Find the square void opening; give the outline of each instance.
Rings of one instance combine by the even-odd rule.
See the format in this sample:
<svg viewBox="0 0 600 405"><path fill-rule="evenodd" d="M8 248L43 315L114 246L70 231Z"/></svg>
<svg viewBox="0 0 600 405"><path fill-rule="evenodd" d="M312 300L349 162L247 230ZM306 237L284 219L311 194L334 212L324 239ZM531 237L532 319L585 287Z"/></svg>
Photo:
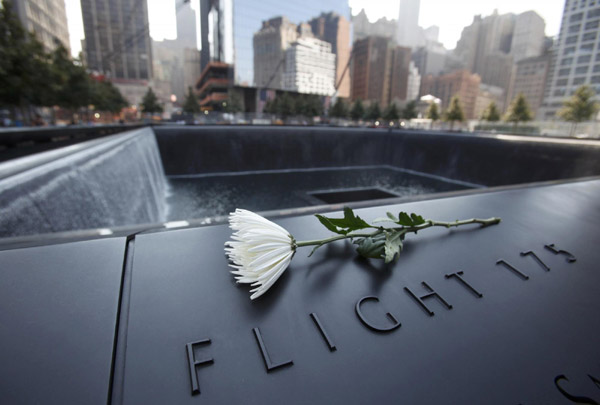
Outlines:
<svg viewBox="0 0 600 405"><path fill-rule="evenodd" d="M366 188L362 189L348 189L310 192L309 195L319 200L328 204L334 204L350 202L374 200L399 197L397 195L378 188Z"/></svg>

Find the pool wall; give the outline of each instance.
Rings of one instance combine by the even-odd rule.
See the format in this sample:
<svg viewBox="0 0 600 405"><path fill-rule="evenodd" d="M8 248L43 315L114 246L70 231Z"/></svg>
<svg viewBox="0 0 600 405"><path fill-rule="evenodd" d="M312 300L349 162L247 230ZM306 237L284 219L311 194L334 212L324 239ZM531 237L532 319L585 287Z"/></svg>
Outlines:
<svg viewBox="0 0 600 405"><path fill-rule="evenodd" d="M49 233L70 230L110 227L125 224L165 221L166 215L165 195L167 186L155 138L149 127L112 136L7 162L0 164L0 236L8 236Z"/></svg>
<svg viewBox="0 0 600 405"><path fill-rule="evenodd" d="M154 128L166 175L188 175L207 173L378 165L389 165L487 186L494 186L591 176L600 174L600 142L592 141L501 135L483 135L394 130L314 127L243 127L239 126L191 127L160 126Z"/></svg>
<svg viewBox="0 0 600 405"><path fill-rule="evenodd" d="M148 127L0 163L0 238L99 228L117 228L121 226L157 226L167 220L168 208L166 196L168 192L167 177L203 174L295 169L388 166L412 170L477 185L497 186L600 175L600 141L589 141L500 135L490 136L471 134L316 127L160 126L153 128Z"/></svg>

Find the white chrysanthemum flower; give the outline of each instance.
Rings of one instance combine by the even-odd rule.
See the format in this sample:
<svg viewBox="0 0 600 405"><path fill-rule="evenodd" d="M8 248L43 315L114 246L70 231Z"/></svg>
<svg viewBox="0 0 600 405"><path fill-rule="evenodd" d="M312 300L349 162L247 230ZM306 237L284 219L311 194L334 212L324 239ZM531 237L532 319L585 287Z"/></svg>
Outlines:
<svg viewBox="0 0 600 405"><path fill-rule="evenodd" d="M231 262L230 266L236 270L232 271L238 283L247 283L256 288L250 290L252 300L261 296L274 284L287 268L295 252L296 247L294 238L283 228L259 215L243 209L237 209L229 217L230 228L235 231L232 236L233 241L227 241L225 250Z"/></svg>

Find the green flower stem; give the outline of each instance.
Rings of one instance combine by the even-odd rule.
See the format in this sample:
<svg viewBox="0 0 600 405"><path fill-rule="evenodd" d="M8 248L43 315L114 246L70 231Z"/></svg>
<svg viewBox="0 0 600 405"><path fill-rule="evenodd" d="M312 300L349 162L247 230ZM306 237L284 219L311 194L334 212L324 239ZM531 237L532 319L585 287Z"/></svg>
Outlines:
<svg viewBox="0 0 600 405"><path fill-rule="evenodd" d="M355 237L370 237L374 236L383 232L383 230L378 229L377 231L370 233L356 233L344 235L339 235L324 239L317 240L299 241L295 242L295 246L298 247L322 245L339 240Z"/></svg>
<svg viewBox="0 0 600 405"><path fill-rule="evenodd" d="M499 218L493 217L488 219L479 219L475 218L466 220L459 220L451 222L447 222L428 220L423 224L415 226L405 226L389 228L381 227L375 227L377 230L371 233L351 233L343 235L337 235L325 239L302 241L296 241L293 247L316 246L321 246L328 243L348 238L373 237L385 232L399 231L403 234L415 232L435 226L448 228L471 224L481 224L483 227L497 224L502 220Z"/></svg>

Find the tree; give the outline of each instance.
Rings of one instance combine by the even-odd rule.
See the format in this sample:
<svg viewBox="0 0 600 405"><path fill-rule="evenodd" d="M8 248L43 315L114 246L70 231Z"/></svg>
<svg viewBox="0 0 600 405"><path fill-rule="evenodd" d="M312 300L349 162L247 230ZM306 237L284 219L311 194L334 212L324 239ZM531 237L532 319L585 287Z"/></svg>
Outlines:
<svg viewBox="0 0 600 405"><path fill-rule="evenodd" d="M186 95L183 106L183 111L191 114L200 112L200 107L197 101L196 95L194 94L191 86L188 87L188 92Z"/></svg>
<svg viewBox="0 0 600 405"><path fill-rule="evenodd" d="M293 101L288 93L284 92L279 96L276 97L279 98L278 105L278 109L277 113L283 118L286 118L295 114L295 106Z"/></svg>
<svg viewBox="0 0 600 405"><path fill-rule="evenodd" d="M382 117L381 116L381 111L379 105L377 101L371 103L366 113L366 119L369 120L377 120Z"/></svg>
<svg viewBox="0 0 600 405"><path fill-rule="evenodd" d="M60 45L51 53L52 63L52 81L56 87L53 98L54 104L69 110L73 113L81 107L86 107L90 104L95 104L92 99L94 89L98 92L96 101L101 104L98 98L103 96L102 89L94 85L84 67L80 65L76 65L71 59L65 47Z"/></svg>
<svg viewBox="0 0 600 405"><path fill-rule="evenodd" d="M416 110L417 104L415 100L408 102L405 107L402 114L403 118L409 120L417 117L417 108Z"/></svg>
<svg viewBox="0 0 600 405"><path fill-rule="evenodd" d="M599 108L598 103L593 100L595 93L593 89L586 85L585 85L578 88L573 95L573 96L565 101L562 109L558 113L559 117L569 122L573 123L571 130L571 135L572 137L578 123L590 120L598 111Z"/></svg>
<svg viewBox="0 0 600 405"><path fill-rule="evenodd" d="M279 106L279 101L277 97L276 97L272 100L268 100L265 105L263 112L267 114L271 114L275 115L278 114Z"/></svg>
<svg viewBox="0 0 600 405"><path fill-rule="evenodd" d="M514 123L515 128L519 122L524 122L532 120L532 115L525 97L522 93L519 93L515 99L511 103L504 119L505 121Z"/></svg>
<svg viewBox="0 0 600 405"><path fill-rule="evenodd" d="M495 103L495 102L492 101L486 108L482 114L482 115L481 119L485 121L494 122L496 122L500 120L500 114Z"/></svg>
<svg viewBox="0 0 600 405"><path fill-rule="evenodd" d="M391 103L386 109L383 114L383 118L387 120L392 121L396 120L400 118L400 115L397 108L395 103Z"/></svg>
<svg viewBox="0 0 600 405"><path fill-rule="evenodd" d="M321 116L323 113L323 107L320 96L313 94L305 96L304 101L304 112L303 110L304 115L308 117L312 117Z"/></svg>
<svg viewBox="0 0 600 405"><path fill-rule="evenodd" d="M353 105L353 106L350 112L350 115L353 120L359 120L363 118L365 113L364 107L361 100L357 99Z"/></svg>
<svg viewBox="0 0 600 405"><path fill-rule="evenodd" d="M129 104L116 87L108 80L92 80L91 102L97 110L110 112L114 114L119 112Z"/></svg>
<svg viewBox="0 0 600 405"><path fill-rule="evenodd" d="M0 105L20 108L22 116L28 121L30 114L30 106L35 105L52 105L52 75L49 55L44 52L42 44L30 33L26 31L13 11L12 2L7 0L3 0L0 10Z"/></svg>
<svg viewBox="0 0 600 405"><path fill-rule="evenodd" d="M448 108L446 111L444 118L447 121L451 123L451 130L453 130L454 123L455 121L464 122L464 114L460 103L460 99L455 95L451 100Z"/></svg>
<svg viewBox="0 0 600 405"><path fill-rule="evenodd" d="M297 115L304 116L308 116L309 114L308 110L309 108L309 103L307 99L302 95L298 95L293 101L293 106L294 114Z"/></svg>
<svg viewBox="0 0 600 405"><path fill-rule="evenodd" d="M433 124L434 122L440 119L440 115L437 104L433 101L429 106L426 112L426 118L431 119Z"/></svg>
<svg viewBox="0 0 600 405"><path fill-rule="evenodd" d="M341 97L337 97L336 101L329 111L329 116L335 118L347 118L349 115L348 107Z"/></svg>
<svg viewBox="0 0 600 405"><path fill-rule="evenodd" d="M235 113L242 112L243 110L243 106L242 101L238 94L232 89L231 88L228 94L228 98L226 104L225 111L231 113Z"/></svg>
<svg viewBox="0 0 600 405"><path fill-rule="evenodd" d="M163 106L159 103L157 97L150 86L147 91L142 100L141 106L144 113L163 113Z"/></svg>

